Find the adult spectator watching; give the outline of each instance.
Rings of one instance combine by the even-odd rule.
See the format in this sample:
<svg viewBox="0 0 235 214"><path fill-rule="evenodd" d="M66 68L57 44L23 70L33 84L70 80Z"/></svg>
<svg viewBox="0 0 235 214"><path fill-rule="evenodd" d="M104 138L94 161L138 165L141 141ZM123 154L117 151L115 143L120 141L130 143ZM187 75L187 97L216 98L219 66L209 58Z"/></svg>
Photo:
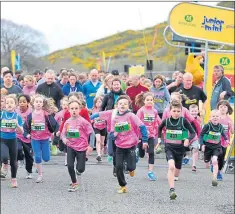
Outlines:
<svg viewBox="0 0 235 214"><path fill-rule="evenodd" d="M82 85L88 80L88 76L87 73L79 73L78 76L78 80Z"/></svg>
<svg viewBox="0 0 235 214"><path fill-rule="evenodd" d="M60 74L60 78L57 82L58 85L62 88L67 84L69 80L69 76L66 70L65 70Z"/></svg>
<svg viewBox="0 0 235 214"><path fill-rule="evenodd" d="M210 104L211 106L211 110L217 109L216 108L216 107L219 101L222 100L227 100L230 98L234 95L234 93L231 88L231 84L228 78L224 76L224 67L220 65L216 65L215 67L214 65L214 75L215 79L214 86L212 93Z"/></svg>
<svg viewBox="0 0 235 214"><path fill-rule="evenodd" d="M65 86L64 85L62 89L65 96L67 96L72 92L82 92L82 87L81 83L77 80L77 75L74 73L70 73L69 76L69 81Z"/></svg>
<svg viewBox="0 0 235 214"><path fill-rule="evenodd" d="M40 70L38 69L34 71L33 75L36 80L37 84L38 82L38 81L42 79L42 74Z"/></svg>
<svg viewBox="0 0 235 214"><path fill-rule="evenodd" d="M135 97L139 94L143 92L149 91L150 90L146 87L140 84L140 81L139 76L135 75L133 75L129 77L129 80L131 85L128 89L127 87L126 93L130 98L132 102L133 113L135 113L136 114L139 109L140 108L135 105Z"/></svg>
<svg viewBox="0 0 235 214"><path fill-rule="evenodd" d="M22 91L19 86L13 84L13 72L9 70L8 70L4 72L3 75L3 86L2 84L1 88L5 88L8 92L8 94L14 94L18 95L18 94L22 93Z"/></svg>
<svg viewBox="0 0 235 214"><path fill-rule="evenodd" d="M60 101L63 97L64 96L62 90L59 85L55 83L55 73L54 71L49 69L49 70L46 71L45 76L45 82L41 84L37 87L36 93L42 94L49 98L52 98L54 100L55 104L59 110L60 106Z"/></svg>
<svg viewBox="0 0 235 214"><path fill-rule="evenodd" d="M93 102L96 95L97 90L98 90L101 85L101 82L97 79L99 78L98 71L96 69L92 69L90 73L90 80L87 80L83 85L82 90L85 97L88 109L92 109L93 107Z"/></svg>
<svg viewBox="0 0 235 214"><path fill-rule="evenodd" d="M112 82L114 78L115 77L111 74L108 74L105 78L102 84L98 90L96 94L96 97L101 96L103 96L109 93L110 93L110 92L112 89Z"/></svg>
<svg viewBox="0 0 235 214"><path fill-rule="evenodd" d="M115 77L113 78L117 78L121 79L120 74L119 76L119 71L117 70L112 70L111 74ZM121 88L124 92L125 90L126 92L127 86L125 82L121 80Z"/></svg>
<svg viewBox="0 0 235 214"><path fill-rule="evenodd" d="M183 74L185 73L184 71L180 71L180 73L179 71L175 80L176 81L171 82L168 86L167 84L167 89L168 89L170 94L176 91L176 89L183 86Z"/></svg>
<svg viewBox="0 0 235 214"><path fill-rule="evenodd" d="M191 73L186 72L183 76L183 86L177 89L176 92L181 92L179 93L186 95L183 97L187 97L185 101L184 99L182 103L185 108L189 109L189 106L193 104L196 104L199 108L199 101L201 100L203 104L202 110L205 112L202 112L202 117L205 113L207 96L203 91L203 90L198 87L193 85L193 77Z"/></svg>
<svg viewBox="0 0 235 214"><path fill-rule="evenodd" d="M3 80L3 74L5 71L9 71L9 68L7 67L2 67L1 71L1 75L0 84L2 86L4 81Z"/></svg>
<svg viewBox="0 0 235 214"><path fill-rule="evenodd" d="M166 83L166 85L168 85L174 82L175 82L175 81L177 77L180 72L179 71L175 71L174 73L173 71L172 78L173 79L168 80Z"/></svg>
<svg viewBox="0 0 235 214"><path fill-rule="evenodd" d="M122 91L121 86L121 80L117 78L114 78L112 81L112 83L111 92L105 95L103 99L101 107L101 111L110 110L114 109L114 107L119 96L121 95L125 95L126 94Z"/></svg>

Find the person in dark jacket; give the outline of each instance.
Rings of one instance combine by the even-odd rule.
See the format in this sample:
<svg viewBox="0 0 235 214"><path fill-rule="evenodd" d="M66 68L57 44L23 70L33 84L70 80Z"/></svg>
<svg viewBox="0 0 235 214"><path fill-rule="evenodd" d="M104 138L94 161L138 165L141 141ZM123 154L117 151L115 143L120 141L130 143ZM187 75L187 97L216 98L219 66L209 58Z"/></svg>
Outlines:
<svg viewBox="0 0 235 214"><path fill-rule="evenodd" d="M114 109L114 105L115 105L117 100L120 95L124 95L126 94L122 91L121 86L121 80L116 78L114 78L112 82L112 88L111 92L105 95L103 99L101 107L101 111L110 110Z"/></svg>
<svg viewBox="0 0 235 214"><path fill-rule="evenodd" d="M65 96L67 96L72 92L82 92L82 87L81 83L77 80L77 75L74 73L70 73L69 76L69 82L65 85L64 85L62 89Z"/></svg>
<svg viewBox="0 0 235 214"><path fill-rule="evenodd" d="M46 74L45 75L45 83L40 84L37 88L36 93L41 94L49 98L51 98L54 100L55 104L58 109L60 108L60 101L63 97L64 95L62 90L59 85L55 82L55 72L52 70L47 70Z"/></svg>

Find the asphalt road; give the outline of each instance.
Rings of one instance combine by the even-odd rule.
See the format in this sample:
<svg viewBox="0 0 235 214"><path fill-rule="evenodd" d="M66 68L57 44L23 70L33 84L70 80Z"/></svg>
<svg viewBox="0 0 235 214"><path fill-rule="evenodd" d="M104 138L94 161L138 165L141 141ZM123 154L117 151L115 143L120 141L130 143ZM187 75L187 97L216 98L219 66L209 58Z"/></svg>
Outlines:
<svg viewBox="0 0 235 214"><path fill-rule="evenodd" d="M156 162L155 172L157 176L157 181L147 181L147 159L141 159L137 166L136 177L132 178L127 175L128 190L128 194L117 194L118 183L116 178L112 174L112 165L104 159L101 164L97 164L95 160L95 156L89 157L87 164L85 173L80 178L81 185L79 191L71 193L67 191L70 180L67 169L64 165L64 157L60 156L53 156L51 161L43 166L44 177L45 181L40 184L35 184L36 173L33 174L34 179L28 180L24 179L25 173L24 168L19 168L18 173L18 188L12 189L8 188L9 178L1 181L1 214L8 214L78 214L111 214L109 213L122 214L189 214L230 214L234 213L234 175L228 174L224 174L224 181L220 182L218 187L212 187L211 182L211 174L210 170L205 168L202 162L199 163L197 172L193 173L190 166L184 166L179 180L176 184L176 191L179 197L174 201L170 201L169 196L169 190L167 180L167 162L161 154Z"/></svg>

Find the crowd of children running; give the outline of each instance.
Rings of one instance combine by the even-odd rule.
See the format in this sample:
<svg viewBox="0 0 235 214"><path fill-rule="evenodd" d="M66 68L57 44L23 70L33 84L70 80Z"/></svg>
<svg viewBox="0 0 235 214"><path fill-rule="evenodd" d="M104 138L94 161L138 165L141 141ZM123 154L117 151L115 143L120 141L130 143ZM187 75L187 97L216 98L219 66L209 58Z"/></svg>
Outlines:
<svg viewBox="0 0 235 214"><path fill-rule="evenodd" d="M127 95L120 95L115 101L115 106L113 110L100 111L102 103L103 96L97 96L94 100L94 106L90 112L87 108L82 92L72 92L61 100L61 106L58 110L52 100L40 94L31 94L24 88L25 93L17 96L12 94L8 95L6 90L2 87L1 92L1 178L6 178L9 166L11 171L11 178L10 187L17 188L17 176L18 160L25 159L26 179L32 179L32 171L34 164L37 170L36 184L43 182L42 161L48 162L50 158L50 142L58 146L59 150L65 153L65 161L71 180L70 192L76 191L79 186L76 175L81 175L85 170L86 162L95 145L98 163L102 161L102 156L107 144L109 159L113 160L113 174L117 179L120 186L118 193L127 193L124 167L131 177L135 176L136 164L139 157L143 158L147 153L148 167L147 178L152 181L157 180L154 172L155 152L163 141L165 147L166 159L168 163L168 180L170 192L170 199L176 199L175 183L179 178L183 157L192 151L192 171L196 173L196 163L198 159L199 149L204 152L204 160L208 167L210 166L213 173L212 180L212 185L217 186L222 177L221 171L223 167L225 154L235 127L230 117L233 110L228 101L222 100L218 103L216 110L211 111L209 122L203 126L199 113L198 105L193 104L187 109L182 106L183 95L178 92L164 95L169 101L169 105L162 108L160 114L155 107L156 103L154 95L151 91L138 94L134 100L139 109L135 115L132 111L131 100ZM25 76L26 81L31 81L31 77ZM160 77L155 78L160 81Z"/></svg>

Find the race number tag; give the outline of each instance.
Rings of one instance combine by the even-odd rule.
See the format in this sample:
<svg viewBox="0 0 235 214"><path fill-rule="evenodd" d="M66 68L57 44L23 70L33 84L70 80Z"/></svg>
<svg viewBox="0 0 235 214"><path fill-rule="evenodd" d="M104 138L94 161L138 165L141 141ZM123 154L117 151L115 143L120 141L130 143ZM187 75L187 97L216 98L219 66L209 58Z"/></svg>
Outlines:
<svg viewBox="0 0 235 214"><path fill-rule="evenodd" d="M73 129L69 128L66 135L67 138L80 138L80 134L78 129Z"/></svg>
<svg viewBox="0 0 235 214"><path fill-rule="evenodd" d="M4 118L1 122L1 128L14 129L16 129L16 121L14 120L4 120Z"/></svg>
<svg viewBox="0 0 235 214"><path fill-rule="evenodd" d="M220 142L221 134L217 132L213 132L211 131L207 134L209 135L205 135L205 141L208 142L215 143L219 143Z"/></svg>
<svg viewBox="0 0 235 214"><path fill-rule="evenodd" d="M184 140L183 131L181 130L166 130L166 139L171 140Z"/></svg>
<svg viewBox="0 0 235 214"><path fill-rule="evenodd" d="M154 122L155 119L155 115L153 114L144 114L144 122Z"/></svg>
<svg viewBox="0 0 235 214"><path fill-rule="evenodd" d="M160 99L155 98L154 101L154 103L163 103L163 101L164 100Z"/></svg>
<svg viewBox="0 0 235 214"><path fill-rule="evenodd" d="M105 120L101 120L100 118L96 118L95 120L94 118L94 122L97 124L101 124L105 122Z"/></svg>
<svg viewBox="0 0 235 214"><path fill-rule="evenodd" d="M32 124L32 130L35 131L45 131L45 123L36 123Z"/></svg>
<svg viewBox="0 0 235 214"><path fill-rule="evenodd" d="M116 123L115 126L115 132L121 133L120 132L130 131L130 129L131 125L127 122L122 122L120 123Z"/></svg>

